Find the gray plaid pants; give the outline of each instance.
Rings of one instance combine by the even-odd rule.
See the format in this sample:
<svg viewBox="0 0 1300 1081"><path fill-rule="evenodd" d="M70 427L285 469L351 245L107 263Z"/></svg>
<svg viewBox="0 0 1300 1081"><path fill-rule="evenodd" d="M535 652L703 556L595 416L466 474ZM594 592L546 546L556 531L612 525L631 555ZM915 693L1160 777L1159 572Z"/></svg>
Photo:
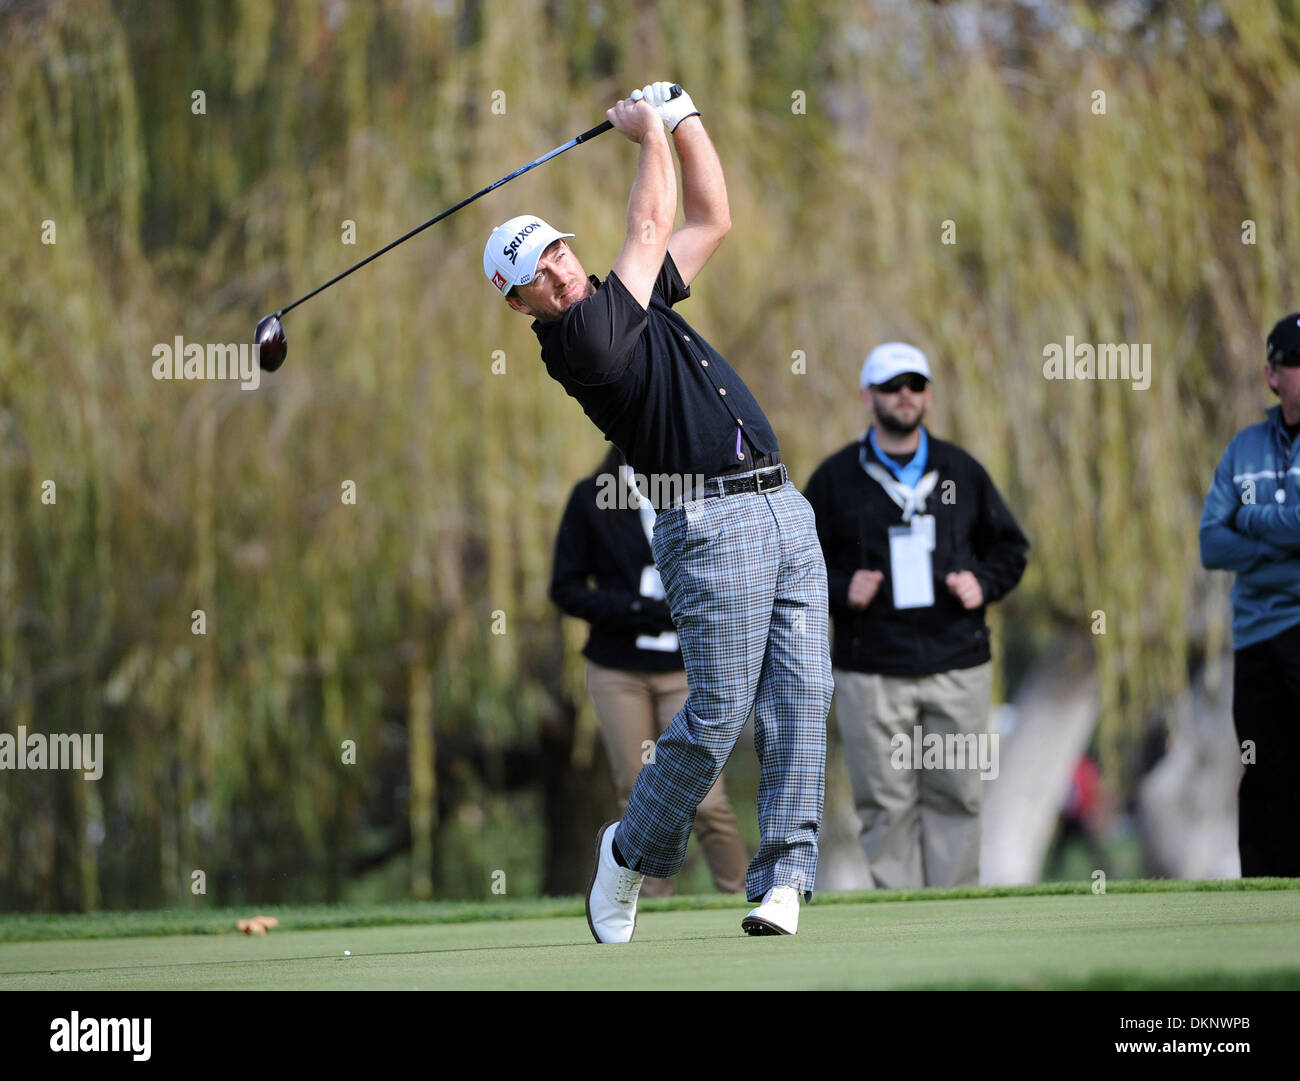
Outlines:
<svg viewBox="0 0 1300 1081"><path fill-rule="evenodd" d="M790 482L769 492L737 494L689 501L656 517L652 548L680 639L690 689L687 701L656 744L653 761L641 770L615 837L619 851L631 868L655 877L670 877L680 870L697 807L719 777L752 708L755 714L755 742L761 770L757 797L761 844L745 875L747 898L756 902L772 887L792 884L810 899L816 872L818 835L823 811L827 715L833 691L829 650L826 570L811 506Z"/></svg>

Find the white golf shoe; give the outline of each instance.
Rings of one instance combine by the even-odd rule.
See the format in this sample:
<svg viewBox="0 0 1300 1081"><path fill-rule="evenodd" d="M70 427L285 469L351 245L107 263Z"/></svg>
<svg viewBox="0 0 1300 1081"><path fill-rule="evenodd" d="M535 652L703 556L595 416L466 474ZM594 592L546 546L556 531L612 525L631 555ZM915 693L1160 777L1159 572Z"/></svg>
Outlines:
<svg viewBox="0 0 1300 1081"><path fill-rule="evenodd" d="M618 865L613 856L613 840L618 820L604 824L597 836L595 865L586 898L586 912L590 930L598 943L625 943L631 940L635 931L637 899L644 875Z"/></svg>
<svg viewBox="0 0 1300 1081"><path fill-rule="evenodd" d="M761 903L742 920L742 928L748 935L793 935L797 933L800 902L799 890L791 885L769 889L765 894Z"/></svg>

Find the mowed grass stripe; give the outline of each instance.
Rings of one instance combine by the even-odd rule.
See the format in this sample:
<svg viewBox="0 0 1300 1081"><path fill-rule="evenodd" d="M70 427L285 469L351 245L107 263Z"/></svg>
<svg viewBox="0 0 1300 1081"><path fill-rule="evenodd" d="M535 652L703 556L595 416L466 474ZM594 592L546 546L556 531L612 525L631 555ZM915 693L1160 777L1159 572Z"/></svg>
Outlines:
<svg viewBox="0 0 1300 1081"><path fill-rule="evenodd" d="M254 938L210 935L19 943L0 945L0 989L513 989L643 988L685 989L976 987L1207 987L1300 986L1300 889L978 898L815 905L805 908L798 937L750 939L739 932L744 903L721 909L646 912L640 919L636 941L625 947L599 947L590 941L584 918L572 917L285 932Z"/></svg>
<svg viewBox="0 0 1300 1081"><path fill-rule="evenodd" d="M519 899L504 898L477 902L396 902L360 905L249 905L214 909L179 909L71 914L0 914L0 942L35 941L161 935L223 935L231 932L237 919L259 913L278 917L283 927L299 930L479 922L489 920L545 919L585 914L582 897ZM1048 896L1092 896L1092 882L1057 882L1015 886L961 887L957 888L823 892L817 895L817 905L894 903L899 901ZM1283 891L1296 889L1295 879L1261 878L1201 881L1161 880L1110 881L1106 894ZM711 894L642 901L643 912L715 909L733 910L740 902L733 896Z"/></svg>

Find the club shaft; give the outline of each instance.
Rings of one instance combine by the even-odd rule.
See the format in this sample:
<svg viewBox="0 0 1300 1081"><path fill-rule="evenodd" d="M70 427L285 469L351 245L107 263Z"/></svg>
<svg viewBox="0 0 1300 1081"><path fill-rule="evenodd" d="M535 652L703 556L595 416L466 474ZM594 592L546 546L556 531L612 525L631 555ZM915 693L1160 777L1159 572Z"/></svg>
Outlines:
<svg viewBox="0 0 1300 1081"><path fill-rule="evenodd" d="M275 317L281 317L307 300L424 230L513 179L570 149L611 129L613 125L607 120L582 133L445 210L360 261L275 313Z"/></svg>

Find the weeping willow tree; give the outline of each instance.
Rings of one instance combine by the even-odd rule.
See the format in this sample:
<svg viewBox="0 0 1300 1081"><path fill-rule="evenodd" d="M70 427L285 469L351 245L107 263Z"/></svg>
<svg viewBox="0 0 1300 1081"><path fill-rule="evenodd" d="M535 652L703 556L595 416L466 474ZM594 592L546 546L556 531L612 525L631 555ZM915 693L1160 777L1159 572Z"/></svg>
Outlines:
<svg viewBox="0 0 1300 1081"><path fill-rule="evenodd" d="M1294 303L1300 164L1288 125L1300 97L1297 28L1288 4L1189 4L1138 26L1119 26L1103 4L1027 30L1023 8L790 2L316 4L309 1L120 5L92 1L11 8L0 47L0 470L0 714L4 731L103 733L104 779L38 772L0 774L0 902L10 908L192 902L195 870L216 899L335 896L388 805L410 832L409 893L426 897L453 854L486 886L521 834L507 825L479 846L451 846L438 816L439 747L464 737L493 752L532 747L583 693L579 626L559 623L546 598L551 538L570 485L599 459L601 439L540 367L532 334L481 282L481 242L495 223L527 208L571 229L588 268L602 274L618 248L635 153L612 134L514 182L288 316L289 361L257 389L152 378L158 343L248 341L255 320L428 216L594 122L608 102L661 72L684 83L701 106L727 171L735 230L695 289L688 316L731 358L768 409L797 480L864 426L853 388L862 355L886 336L911 338L937 367L935 431L966 446L989 467L1035 545L1029 571L998 626L1034 650L1062 631L1088 638L1101 680L1104 740L1113 753L1186 682L1189 656L1226 647L1226 580L1199 571L1195 530L1202 496L1227 437L1269 403L1258 375L1265 329ZM1066 340L1150 344L1151 384L1045 380L1044 347ZM598 753L591 716L579 710L573 757Z"/></svg>

